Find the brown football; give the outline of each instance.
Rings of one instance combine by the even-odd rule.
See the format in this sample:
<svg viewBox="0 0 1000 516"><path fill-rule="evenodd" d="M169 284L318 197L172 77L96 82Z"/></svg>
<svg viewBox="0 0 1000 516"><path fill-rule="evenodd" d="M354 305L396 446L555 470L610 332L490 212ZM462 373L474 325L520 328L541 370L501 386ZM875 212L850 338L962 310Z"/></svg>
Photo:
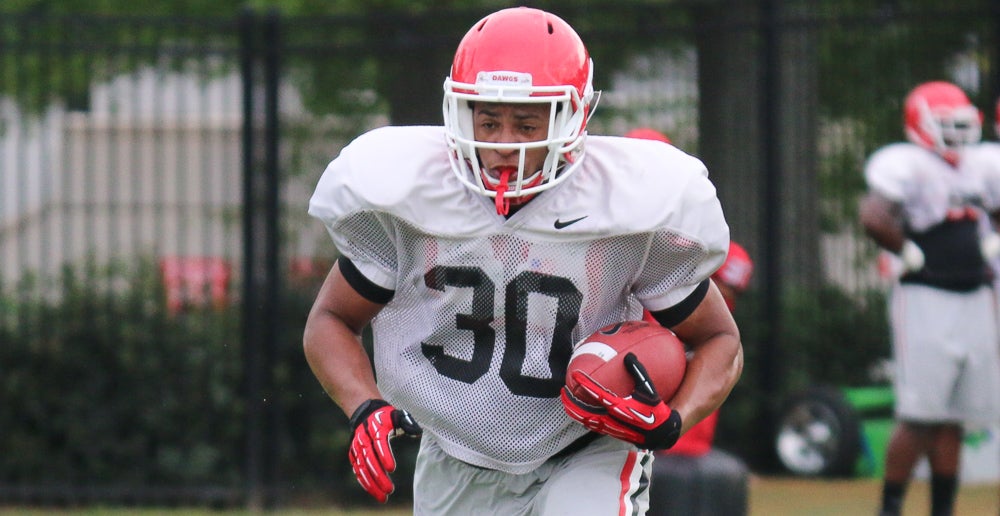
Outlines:
<svg viewBox="0 0 1000 516"><path fill-rule="evenodd" d="M566 385L579 400L589 404L597 402L571 378L571 373L576 370L584 372L607 389L622 397L630 395L635 387L633 378L626 369L623 360L627 353L632 352L644 366L661 398L668 402L677 391L685 373L687 362L684 345L672 331L657 324L643 321L628 321L610 325L599 330L577 344L571 357L567 370Z"/></svg>

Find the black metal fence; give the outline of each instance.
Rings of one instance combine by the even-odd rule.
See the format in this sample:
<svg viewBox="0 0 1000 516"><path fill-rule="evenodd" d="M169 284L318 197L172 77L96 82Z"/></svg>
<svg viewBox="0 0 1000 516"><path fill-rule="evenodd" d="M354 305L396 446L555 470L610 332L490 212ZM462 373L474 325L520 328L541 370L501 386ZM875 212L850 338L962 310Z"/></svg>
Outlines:
<svg viewBox="0 0 1000 516"><path fill-rule="evenodd" d="M387 123L439 123L440 84L460 35L485 12L432 11L419 14L294 18L249 11L221 19L0 15L0 502L63 503L98 501L269 505L324 490L348 497L354 482L343 456L344 422L305 367L300 352L301 327L310 301L335 254L323 228L304 214L308 197L325 164L358 132ZM865 368L887 352L874 250L859 233L854 217L864 159L875 147L901 138L901 100L910 87L925 80L948 78L963 86L991 121L1000 84L1000 12L987 1L940 7L938 2L763 2L619 3L608 7L573 3L551 8L577 27L595 58L602 98L590 132L617 135L640 125L664 131L679 146L705 160L720 192L736 240L745 244L758 265L751 291L738 310L747 349L747 371L721 424L719 442L752 458L754 445L727 431L762 415L762 431L782 394L814 381L853 383L871 381Z"/></svg>

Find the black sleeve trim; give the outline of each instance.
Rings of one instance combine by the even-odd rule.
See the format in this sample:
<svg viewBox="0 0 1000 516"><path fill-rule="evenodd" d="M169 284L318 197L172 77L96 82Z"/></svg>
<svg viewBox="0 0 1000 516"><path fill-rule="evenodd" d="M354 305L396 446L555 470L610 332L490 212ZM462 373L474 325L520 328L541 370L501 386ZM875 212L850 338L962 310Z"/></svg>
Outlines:
<svg viewBox="0 0 1000 516"><path fill-rule="evenodd" d="M341 273L347 282L362 296L368 300L380 304L386 304L394 297L394 290L384 288L372 282L359 271L350 259L342 256L337 261Z"/></svg>
<svg viewBox="0 0 1000 516"><path fill-rule="evenodd" d="M664 310L651 313L656 320L663 326L669 328L674 326L684 321L697 307L705 297L708 291L710 279L706 279L696 287L696 289L686 298L679 303L671 307Z"/></svg>

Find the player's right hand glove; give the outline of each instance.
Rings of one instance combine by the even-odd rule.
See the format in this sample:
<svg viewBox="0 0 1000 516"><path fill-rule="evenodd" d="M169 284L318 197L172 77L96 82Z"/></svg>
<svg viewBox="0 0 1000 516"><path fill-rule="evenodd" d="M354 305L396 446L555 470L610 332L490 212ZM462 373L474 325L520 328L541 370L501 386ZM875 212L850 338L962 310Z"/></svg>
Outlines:
<svg viewBox="0 0 1000 516"><path fill-rule="evenodd" d="M980 250L983 257L989 263L1000 256L1000 235L991 231L980 239Z"/></svg>
<svg viewBox="0 0 1000 516"><path fill-rule="evenodd" d="M921 248L914 242L910 240L905 240L900 251L899 255L903 263L905 271L910 272L915 272L920 270L924 267L925 261L925 257Z"/></svg>
<svg viewBox="0 0 1000 516"><path fill-rule="evenodd" d="M666 449L674 445L680 436L681 418L678 412L670 408L660 397L652 383L645 368L633 353L628 353L624 359L624 365L635 381L635 388L630 396L622 397L608 390L581 371L572 371L572 377L600 406L593 406L575 397L567 387L563 387L561 397L564 409L569 416L593 431L627 441L646 449Z"/></svg>
<svg viewBox="0 0 1000 516"><path fill-rule="evenodd" d="M381 503L385 503L395 487L389 476L396 468L396 461L389 442L391 438L401 435L406 435L416 437L421 435L422 430L407 411L394 408L386 401L379 399L370 399L361 404L352 415L350 421L354 433L349 452L349 458L354 472L361 486L372 496Z"/></svg>

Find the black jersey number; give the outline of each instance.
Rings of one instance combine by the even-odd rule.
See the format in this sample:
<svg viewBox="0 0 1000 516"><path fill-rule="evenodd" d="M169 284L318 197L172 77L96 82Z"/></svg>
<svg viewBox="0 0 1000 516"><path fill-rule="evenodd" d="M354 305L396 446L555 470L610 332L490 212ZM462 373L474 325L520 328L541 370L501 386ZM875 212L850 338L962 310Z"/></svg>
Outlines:
<svg viewBox="0 0 1000 516"><path fill-rule="evenodd" d="M569 279L526 270L517 276L505 287L505 327L506 341L500 367L500 378L511 392L518 395L542 398L556 397L564 383L565 369L572 351L571 332L578 322L583 296ZM474 343L470 361L447 355L441 345L422 344L422 351L441 375L467 383L472 383L488 372L496 345L496 334L489 324L493 322L495 285L480 268L472 267L437 266L424 275L426 287L442 291L449 287L472 288L472 313L456 313L456 328L471 331ZM556 320L547 360L551 376L544 378L524 375L522 371L527 355L528 302L530 293L551 297L557 300Z"/></svg>

